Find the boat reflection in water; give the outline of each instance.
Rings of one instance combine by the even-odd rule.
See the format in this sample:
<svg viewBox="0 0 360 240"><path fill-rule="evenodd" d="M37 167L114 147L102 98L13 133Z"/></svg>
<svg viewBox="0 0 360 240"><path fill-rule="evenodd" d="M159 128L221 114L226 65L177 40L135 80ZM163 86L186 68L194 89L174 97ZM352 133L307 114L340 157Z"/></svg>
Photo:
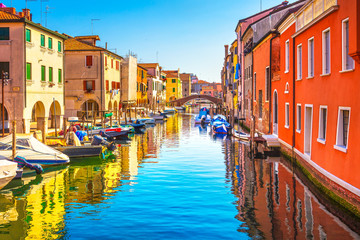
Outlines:
<svg viewBox="0 0 360 240"><path fill-rule="evenodd" d="M304 176L295 174L290 170L291 166L283 157L263 159L256 159L252 160L247 157L249 154L249 148L238 142L224 141L227 173L226 178L231 181L233 194L237 197L237 204L238 213L235 218L245 223L239 230L247 232L251 238L257 239L261 238L270 239L359 239L359 235L353 231L360 231L359 225L359 221L350 217L345 214L340 213L340 217L347 218L349 226L342 223L340 219L329 212L326 208L307 186L303 182L300 178L305 179ZM334 207L329 204L327 207Z"/></svg>
<svg viewBox="0 0 360 240"><path fill-rule="evenodd" d="M225 239L232 239L244 237L260 239L356 239L360 237L352 230L357 228L340 212L344 219L339 219L327 210L328 204L324 204L291 169L284 159L252 160L248 158L248 146L230 139L218 139L214 141L209 134L203 134L194 124L193 115L175 114L167 122L148 129L144 134L136 135L118 149L118 158L104 161L94 158L76 162L62 168L54 168L39 176L27 176L20 180L14 181L0 192L0 239L47 239L103 237L105 239L118 238L178 238L197 239L201 236Z"/></svg>

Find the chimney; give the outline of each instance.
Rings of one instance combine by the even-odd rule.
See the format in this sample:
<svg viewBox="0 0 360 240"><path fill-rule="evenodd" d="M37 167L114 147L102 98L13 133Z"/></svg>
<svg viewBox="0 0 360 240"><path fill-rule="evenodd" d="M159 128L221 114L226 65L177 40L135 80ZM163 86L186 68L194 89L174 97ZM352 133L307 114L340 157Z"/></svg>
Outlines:
<svg viewBox="0 0 360 240"><path fill-rule="evenodd" d="M225 49L225 59L227 57L228 53L229 45L224 45Z"/></svg>
<svg viewBox="0 0 360 240"><path fill-rule="evenodd" d="M16 15L16 9L12 7L5 7L0 10Z"/></svg>
<svg viewBox="0 0 360 240"><path fill-rule="evenodd" d="M95 35L91 35L93 36L76 36L75 39L80 41L84 42L93 46L96 46L96 41L100 40L99 36Z"/></svg>
<svg viewBox="0 0 360 240"><path fill-rule="evenodd" d="M107 41L105 44L105 49L107 49L108 45L107 46Z"/></svg>
<svg viewBox="0 0 360 240"><path fill-rule="evenodd" d="M31 18L30 9L22 9L23 15L25 18L31 21Z"/></svg>

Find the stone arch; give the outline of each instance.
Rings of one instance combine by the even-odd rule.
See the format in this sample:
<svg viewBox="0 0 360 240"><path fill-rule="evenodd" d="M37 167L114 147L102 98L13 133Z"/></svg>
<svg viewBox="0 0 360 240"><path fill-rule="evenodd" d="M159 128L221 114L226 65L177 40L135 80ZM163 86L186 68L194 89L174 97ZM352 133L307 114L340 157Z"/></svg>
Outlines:
<svg viewBox="0 0 360 240"><path fill-rule="evenodd" d="M5 104L4 109L4 123L5 129L9 129L10 127L9 116L9 112ZM0 103L0 128L2 131L3 126L2 128L2 103Z"/></svg>
<svg viewBox="0 0 360 240"><path fill-rule="evenodd" d="M57 129L58 128L60 127L60 118L62 114L61 110L61 106L59 102L55 100L55 102L54 100L50 106L48 122L48 126L52 128L55 128L55 124Z"/></svg>
<svg viewBox="0 0 360 240"><path fill-rule="evenodd" d="M97 101L90 99L91 100L84 101L81 106L81 111L85 112L87 117L89 117L95 115L99 115L99 105Z"/></svg>
<svg viewBox="0 0 360 240"><path fill-rule="evenodd" d="M39 101L37 101L34 105L32 109L30 122L31 122L30 128L39 130L43 130L42 127L45 121L45 106L43 102Z"/></svg>

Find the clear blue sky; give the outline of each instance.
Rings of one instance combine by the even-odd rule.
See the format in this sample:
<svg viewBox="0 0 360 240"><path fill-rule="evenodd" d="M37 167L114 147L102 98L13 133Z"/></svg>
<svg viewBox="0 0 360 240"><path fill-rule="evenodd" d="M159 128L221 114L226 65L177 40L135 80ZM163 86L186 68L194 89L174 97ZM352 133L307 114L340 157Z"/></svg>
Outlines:
<svg viewBox="0 0 360 240"><path fill-rule="evenodd" d="M102 19L94 22L94 34L99 35L101 40L99 45L104 47L107 41L109 49L117 49L117 54L124 55L130 50L138 55L139 62L156 62L158 51L158 59L161 66L168 70L180 68L181 72L195 73L203 80L220 82L220 73L224 57L224 45L232 42L236 36L234 30L239 20L260 11L260 0L130 0L108 0L98 1L90 0L86 1L78 0L49 0L43 3L43 13L47 5L51 8L47 18L48 28L74 36L91 34L91 19ZM33 15L33 21L39 23L41 19L40 0L28 0L28 7ZM269 8L282 2L282 0L262 0L262 9ZM18 11L25 7L25 0L12 1ZM5 5L10 6L12 0L0 0ZM45 25L45 14L43 14L43 25Z"/></svg>

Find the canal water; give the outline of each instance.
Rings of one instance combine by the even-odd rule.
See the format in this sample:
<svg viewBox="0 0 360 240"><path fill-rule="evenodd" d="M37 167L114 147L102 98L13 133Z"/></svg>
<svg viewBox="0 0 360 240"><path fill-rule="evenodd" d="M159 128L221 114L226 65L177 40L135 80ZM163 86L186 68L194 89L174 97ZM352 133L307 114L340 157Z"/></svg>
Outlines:
<svg viewBox="0 0 360 240"><path fill-rule="evenodd" d="M211 136L208 130L194 125L194 115L184 113L169 118L167 122L148 129L145 134L135 136L128 142L122 142L116 159L105 160L89 159L75 162L63 168L50 169L43 175L26 177L18 181L14 181L5 189L0 191L0 239L174 239L359 239L355 223L335 207L318 197L317 193L311 187L306 185L304 178L294 173L284 158L260 159L252 160L248 158L248 147L246 143ZM331 212L339 212L336 217Z"/></svg>

